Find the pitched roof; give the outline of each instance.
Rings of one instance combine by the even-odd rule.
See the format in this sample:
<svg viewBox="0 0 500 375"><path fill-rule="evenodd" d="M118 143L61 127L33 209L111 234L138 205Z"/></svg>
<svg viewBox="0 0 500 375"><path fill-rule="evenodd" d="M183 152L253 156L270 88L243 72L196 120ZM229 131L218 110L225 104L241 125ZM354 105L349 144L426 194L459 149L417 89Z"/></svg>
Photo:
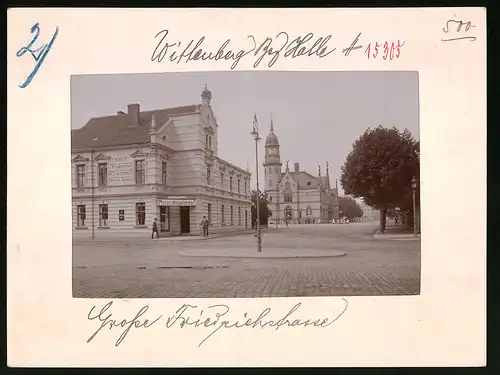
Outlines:
<svg viewBox="0 0 500 375"><path fill-rule="evenodd" d="M119 114L105 117L91 118L86 125L79 129L72 130L71 135L71 145L72 149L96 148L101 147L133 144L150 143L150 127L153 113L155 116L155 123L159 126L167 122L170 116L195 113L200 109L201 105L189 105L185 106L156 110L146 111L140 112L140 124L137 126L129 126L129 118L127 114Z"/></svg>
<svg viewBox="0 0 500 375"><path fill-rule="evenodd" d="M299 187L299 189L314 189L318 187L319 183L318 178L313 176L305 171L295 172L290 171L288 172L294 180L298 183ZM286 173L287 172L283 173L282 174L282 178ZM307 185L308 182L310 182L310 185Z"/></svg>

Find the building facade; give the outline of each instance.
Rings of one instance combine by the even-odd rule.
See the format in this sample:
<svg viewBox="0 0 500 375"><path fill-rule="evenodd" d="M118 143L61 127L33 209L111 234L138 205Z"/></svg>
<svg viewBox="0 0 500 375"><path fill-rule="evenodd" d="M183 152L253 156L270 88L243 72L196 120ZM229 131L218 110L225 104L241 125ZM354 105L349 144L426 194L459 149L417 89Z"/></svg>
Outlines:
<svg viewBox="0 0 500 375"><path fill-rule="evenodd" d="M127 113L121 112L111 116L90 119L88 123L80 129L72 130L72 194L73 228L78 231L125 230L151 230L153 219L157 218L160 230L170 235L198 234L202 217L207 216L213 231L236 230L251 228L250 193L250 173L230 163L219 157L217 139L219 127L210 104L213 95L206 87L202 94L201 104L142 112L139 104L129 104Z"/></svg>
<svg viewBox="0 0 500 375"><path fill-rule="evenodd" d="M314 176L306 171L301 171L299 163L294 163L293 171L289 169L288 161L286 162L284 172L280 154L280 145L274 130L273 120L271 120L270 134L266 137L264 166L265 178L264 186L268 197L271 214L270 223L282 223L286 220L290 223L327 223L338 217L338 187L331 189L328 162L326 166L326 174L322 177L320 165L318 168L318 176Z"/></svg>

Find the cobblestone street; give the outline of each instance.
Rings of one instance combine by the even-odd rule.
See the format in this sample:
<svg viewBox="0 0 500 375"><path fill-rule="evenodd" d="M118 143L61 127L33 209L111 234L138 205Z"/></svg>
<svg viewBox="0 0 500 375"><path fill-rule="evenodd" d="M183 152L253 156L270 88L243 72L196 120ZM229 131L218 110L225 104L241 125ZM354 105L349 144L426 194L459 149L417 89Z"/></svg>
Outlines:
<svg viewBox="0 0 500 375"><path fill-rule="evenodd" d="M249 252L256 251L256 238L249 235L203 240L157 240L133 238L124 240L96 241L73 241L73 296L80 298L90 297L103 298L173 298L177 297L194 298L321 296L384 295L411 295L420 293L420 240L395 240L373 239L372 233L377 222L340 225L295 225L288 228L270 229L263 237L263 252L267 248L282 249L339 250L348 253L344 256L328 258L243 259L239 258L196 258L180 256L179 252L201 250L209 248L232 249L248 248Z"/></svg>

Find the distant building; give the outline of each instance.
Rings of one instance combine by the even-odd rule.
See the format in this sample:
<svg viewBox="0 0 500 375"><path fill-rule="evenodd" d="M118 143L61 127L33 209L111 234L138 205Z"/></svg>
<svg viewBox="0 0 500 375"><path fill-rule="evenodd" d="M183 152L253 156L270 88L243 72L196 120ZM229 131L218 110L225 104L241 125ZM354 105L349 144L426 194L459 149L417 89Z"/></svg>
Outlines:
<svg viewBox="0 0 500 375"><path fill-rule="evenodd" d="M361 209L363 211L363 215L362 219L367 220L377 220L379 217L379 211L374 209L366 204L364 202L362 198L358 198L356 199L355 199L358 205Z"/></svg>
<svg viewBox="0 0 500 375"><path fill-rule="evenodd" d="M199 233L199 226L203 215L208 218L212 227L219 230L251 228L250 197L250 172L231 164L218 156L218 143L217 139L219 128L210 104L212 94L207 88L201 93L202 103L179 107L148 111L141 111L139 104L129 104L127 113L121 112L111 116L90 119L84 127L72 131L72 197L73 227L79 231L100 230L150 229L154 218L158 218L160 230L173 235Z"/></svg>
<svg viewBox="0 0 500 375"><path fill-rule="evenodd" d="M280 154L280 145L274 130L273 122L271 119L271 127L265 143L265 158L264 163L265 181L264 186L268 196L271 214L270 223L283 222L287 220L291 223L322 223L331 222L333 218L338 218L338 188L331 188L328 163L326 167L326 174L322 177L320 166L316 177L305 171L301 171L298 162L294 163L294 169L290 170L287 161L283 172Z"/></svg>

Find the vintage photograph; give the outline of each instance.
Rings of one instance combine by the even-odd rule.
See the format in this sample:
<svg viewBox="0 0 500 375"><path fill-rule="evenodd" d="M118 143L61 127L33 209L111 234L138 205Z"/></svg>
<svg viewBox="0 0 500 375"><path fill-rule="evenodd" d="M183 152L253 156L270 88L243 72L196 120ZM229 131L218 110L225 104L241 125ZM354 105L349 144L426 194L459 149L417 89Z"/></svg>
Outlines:
<svg viewBox="0 0 500 375"><path fill-rule="evenodd" d="M420 295L421 256L420 221L419 72L407 71L303 72L281 71L223 71L150 74L75 75L71 77L71 121L72 249L72 286L74 298L229 298L321 296Z"/></svg>

